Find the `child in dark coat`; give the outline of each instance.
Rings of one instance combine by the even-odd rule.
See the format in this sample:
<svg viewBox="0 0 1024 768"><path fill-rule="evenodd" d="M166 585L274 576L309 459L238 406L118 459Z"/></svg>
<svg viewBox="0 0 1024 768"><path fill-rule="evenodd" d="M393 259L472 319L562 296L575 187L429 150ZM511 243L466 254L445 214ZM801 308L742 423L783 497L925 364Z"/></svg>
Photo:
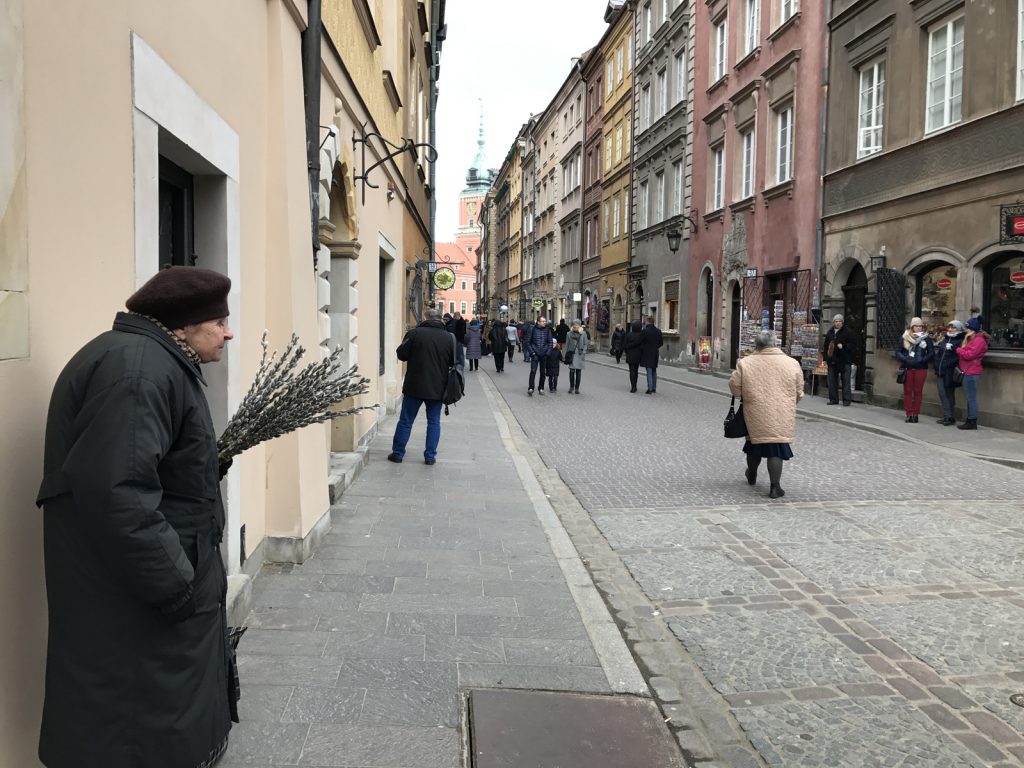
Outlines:
<svg viewBox="0 0 1024 768"><path fill-rule="evenodd" d="M557 346L554 346L548 353L545 363L545 371L548 377L549 391L554 392L556 391L562 356Z"/></svg>

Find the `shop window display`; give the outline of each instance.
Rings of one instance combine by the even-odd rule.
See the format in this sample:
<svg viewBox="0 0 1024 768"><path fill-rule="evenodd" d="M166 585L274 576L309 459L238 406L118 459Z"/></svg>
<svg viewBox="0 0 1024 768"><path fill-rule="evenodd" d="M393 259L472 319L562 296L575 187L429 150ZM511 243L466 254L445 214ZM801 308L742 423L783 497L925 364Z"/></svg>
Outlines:
<svg viewBox="0 0 1024 768"><path fill-rule="evenodd" d="M918 274L917 283L917 306L914 313L923 319L930 334L934 336L940 336L944 333L947 323L956 317L955 310L955 301L957 286L957 268L947 264L940 264Z"/></svg>
<svg viewBox="0 0 1024 768"><path fill-rule="evenodd" d="M986 329L993 338L991 348L1018 349L1024 348L1024 255L1017 253L1008 258L995 262L986 271L986 306L984 310L984 320Z"/></svg>

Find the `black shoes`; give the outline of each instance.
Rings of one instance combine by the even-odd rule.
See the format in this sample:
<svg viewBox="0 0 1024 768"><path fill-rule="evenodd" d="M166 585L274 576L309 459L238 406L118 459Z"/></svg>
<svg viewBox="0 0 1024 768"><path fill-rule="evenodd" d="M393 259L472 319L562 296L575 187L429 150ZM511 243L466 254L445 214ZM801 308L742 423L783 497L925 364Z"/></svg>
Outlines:
<svg viewBox="0 0 1024 768"><path fill-rule="evenodd" d="M634 387L629 390L630 393L636 393L637 391L638 390Z"/></svg>
<svg viewBox="0 0 1024 768"><path fill-rule="evenodd" d="M429 466L433 465L436 463L436 459L425 459L423 463Z"/></svg>
<svg viewBox="0 0 1024 768"><path fill-rule="evenodd" d="M749 485L755 485L757 477L757 469L752 470L748 468L745 471L745 476Z"/></svg>
<svg viewBox="0 0 1024 768"><path fill-rule="evenodd" d="M838 405L839 403L839 401L834 401L830 400L825 404L830 405Z"/></svg>
<svg viewBox="0 0 1024 768"><path fill-rule="evenodd" d="M650 395L654 391L649 389L645 391L645 394Z"/></svg>
<svg viewBox="0 0 1024 768"><path fill-rule="evenodd" d="M917 416L907 415L905 421L907 423L919 423L919 417Z"/></svg>
<svg viewBox="0 0 1024 768"><path fill-rule="evenodd" d="M387 457L388 461L399 464L403 462L403 458L397 457L394 453L390 453Z"/></svg>
<svg viewBox="0 0 1024 768"><path fill-rule="evenodd" d="M531 388L529 389L528 390L528 396L532 396L534 392L535 391Z"/></svg>
<svg viewBox="0 0 1024 768"><path fill-rule="evenodd" d="M936 420L936 424L937 423L944 426L950 426L956 424L955 418L950 417L945 417Z"/></svg>
<svg viewBox="0 0 1024 768"><path fill-rule="evenodd" d="M967 419L964 423L958 426L958 429L963 430L977 430L977 419Z"/></svg>
<svg viewBox="0 0 1024 768"><path fill-rule="evenodd" d="M771 484L769 495L770 498L780 498L786 495L784 491L779 484Z"/></svg>

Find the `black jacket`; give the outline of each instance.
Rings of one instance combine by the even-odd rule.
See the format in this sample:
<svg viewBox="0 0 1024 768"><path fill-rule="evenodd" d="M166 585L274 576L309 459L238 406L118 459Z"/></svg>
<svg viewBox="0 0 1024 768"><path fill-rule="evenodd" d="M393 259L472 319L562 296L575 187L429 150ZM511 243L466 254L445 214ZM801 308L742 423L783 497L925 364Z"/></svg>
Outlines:
<svg viewBox="0 0 1024 768"><path fill-rule="evenodd" d="M421 323L406 334L396 353L398 358L408 364L406 370L403 386L403 394L425 400L442 400L448 376L448 370L456 362L454 338L439 320L428 320Z"/></svg>
<svg viewBox="0 0 1024 768"><path fill-rule="evenodd" d="M144 318L121 313L110 330L85 345L63 369L54 387L47 418L43 479L36 503L44 508L44 550L49 619L45 697L40 738L40 759L50 768L180 768L199 765L226 739L234 713L225 613L226 577L219 550L225 519L220 496L216 440L199 369L191 364L166 333Z"/></svg>
<svg viewBox="0 0 1024 768"><path fill-rule="evenodd" d="M557 347L552 347L545 360L545 371L548 376L558 377L560 371L560 367L562 360L562 356Z"/></svg>
<svg viewBox="0 0 1024 768"><path fill-rule="evenodd" d="M463 317L457 320L453 320L451 332L453 333L458 343L465 344L468 325L466 320Z"/></svg>
<svg viewBox="0 0 1024 768"><path fill-rule="evenodd" d="M904 348L902 341L895 351L895 355L900 364L909 369L927 369L935 353L935 348L931 338L926 335L909 350ZM923 341L924 347L920 346Z"/></svg>
<svg viewBox="0 0 1024 768"><path fill-rule="evenodd" d="M498 355L502 355L506 353L508 344L507 333L507 324L499 321L493 325L488 335L493 354Z"/></svg>
<svg viewBox="0 0 1024 768"><path fill-rule="evenodd" d="M554 334L555 340L560 344L565 344L570 328L563 320L555 327Z"/></svg>
<svg viewBox="0 0 1024 768"><path fill-rule="evenodd" d="M623 329L616 329L611 336L610 343L611 351L613 352L620 351L625 349L624 345L625 341L626 333Z"/></svg>
<svg viewBox="0 0 1024 768"><path fill-rule="evenodd" d="M960 333L955 337L946 336L940 341L934 344L934 353L933 360L936 373L942 380L945 387L951 390L954 386L953 373L959 362L959 357L955 351L963 344L964 334ZM950 348L948 350L946 344L950 344Z"/></svg>
<svg viewBox="0 0 1024 768"><path fill-rule="evenodd" d="M641 362L644 341L644 337L641 331L631 331L626 334L625 343L624 341L627 363L631 365L639 366Z"/></svg>
<svg viewBox="0 0 1024 768"><path fill-rule="evenodd" d="M660 329L653 325L645 325L642 331L643 340L643 344L640 363L642 367L649 368L657 368L659 360L658 351L663 344L663 335Z"/></svg>
<svg viewBox="0 0 1024 768"><path fill-rule="evenodd" d="M546 325L543 327L536 324L531 326L528 335L524 332L523 345L524 349L529 350L531 356L537 354L546 355L547 351L551 349L554 343L554 338L550 327Z"/></svg>
<svg viewBox="0 0 1024 768"><path fill-rule="evenodd" d="M827 364L841 366L852 364L857 348L857 336L849 327L844 324L837 333L835 327L830 328L825 337L822 350L824 359ZM833 351L833 356L829 357L829 346L834 341L837 346ZM842 349L837 348L842 343Z"/></svg>

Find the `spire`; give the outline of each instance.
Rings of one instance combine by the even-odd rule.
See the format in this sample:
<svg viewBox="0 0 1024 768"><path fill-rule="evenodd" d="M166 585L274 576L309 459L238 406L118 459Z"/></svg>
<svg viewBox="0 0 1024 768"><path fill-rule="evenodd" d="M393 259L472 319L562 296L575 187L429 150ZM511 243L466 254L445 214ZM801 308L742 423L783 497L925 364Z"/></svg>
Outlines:
<svg viewBox="0 0 1024 768"><path fill-rule="evenodd" d="M486 162L484 156L484 147L485 143L484 136L484 129L483 106L482 98L480 98L480 114L478 136L478 150L471 169L477 171L476 175L478 179L485 178L485 174Z"/></svg>

